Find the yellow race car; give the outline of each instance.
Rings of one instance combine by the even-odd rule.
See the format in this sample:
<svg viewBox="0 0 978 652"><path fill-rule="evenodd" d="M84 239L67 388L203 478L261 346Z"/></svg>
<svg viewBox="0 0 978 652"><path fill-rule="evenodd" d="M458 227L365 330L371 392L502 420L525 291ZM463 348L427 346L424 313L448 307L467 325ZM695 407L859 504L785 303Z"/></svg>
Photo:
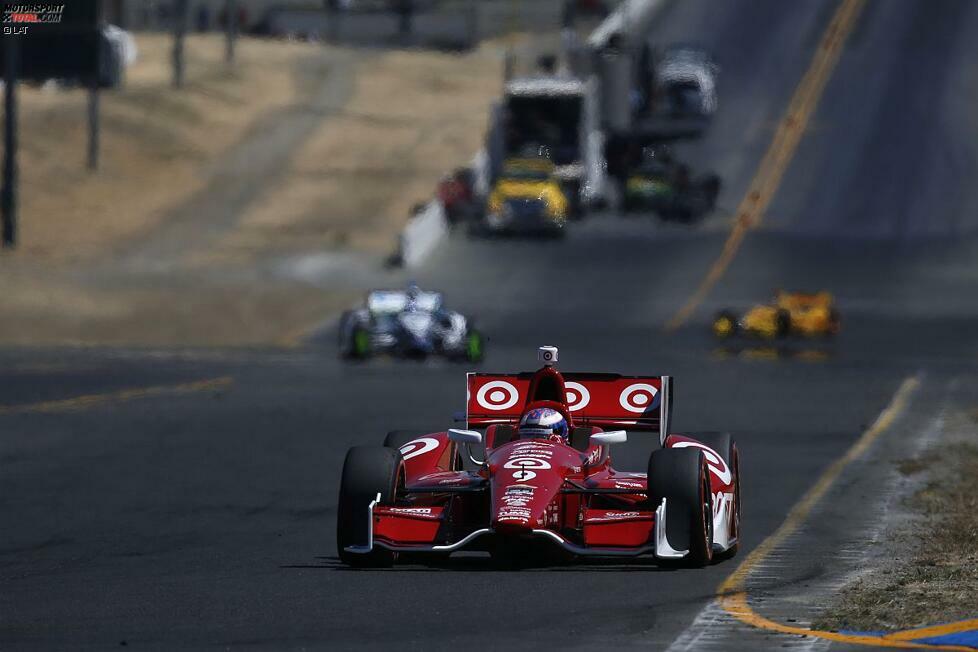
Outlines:
<svg viewBox="0 0 978 652"><path fill-rule="evenodd" d="M547 158L511 158L504 163L502 173L494 185L488 197L485 216L482 226L484 230L495 233L544 233L556 235L562 234L567 220L569 202L558 181L553 175L555 165Z"/></svg>
<svg viewBox="0 0 978 652"><path fill-rule="evenodd" d="M831 293L824 291L813 293L787 292L778 290L772 303L754 306L739 318L730 310L721 311L712 322L712 330L714 335L720 338L727 338L739 334L751 335L766 338L779 338L792 334L810 337L817 336L832 336L838 333L840 328L840 317L834 305L834 300Z"/></svg>

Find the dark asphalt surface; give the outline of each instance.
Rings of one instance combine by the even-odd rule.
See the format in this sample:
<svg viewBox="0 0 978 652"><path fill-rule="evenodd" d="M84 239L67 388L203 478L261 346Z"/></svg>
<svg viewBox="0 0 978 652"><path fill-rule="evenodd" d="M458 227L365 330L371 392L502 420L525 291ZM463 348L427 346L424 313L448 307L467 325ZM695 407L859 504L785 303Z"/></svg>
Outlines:
<svg viewBox="0 0 978 652"><path fill-rule="evenodd" d="M465 367L440 362L340 364L327 338L295 351L5 351L0 359L0 649L213 648L441 649L462 645L483 648L591 647L598 644L662 649L687 627L737 560L701 570L664 571L647 562L575 565L497 573L483 558L469 557L444 567L404 566L382 571L349 571L335 560L334 521L340 466L348 445L380 441L389 428L446 427L463 404ZM921 368L937 375L973 366L978 358L978 248L975 241L976 120L966 108L976 94L978 3L875 0L866 9L760 232L750 234L733 266L689 324L669 336L661 330L718 255L725 235L720 217L696 229L667 228L641 218L606 217L577 225L564 243L451 239L414 278L445 290L454 307L476 314L490 338L487 371L534 368L536 345L559 345L562 369L674 374L677 430L730 429L743 449L744 535L741 557L770 533L822 470L873 420L903 378ZM720 203L736 206L836 3L770 0L686 1L671 4L654 28L661 39L699 42L712 49L723 68L720 114L706 139L681 148L696 164L716 168L726 180ZM797 342L745 351L721 351L705 330L714 310L764 299L775 287L832 289L843 313L843 333L835 342ZM1 407L229 375L235 383L225 390L111 401L70 411L16 412ZM614 453L621 468L642 469L653 443L636 435Z"/></svg>

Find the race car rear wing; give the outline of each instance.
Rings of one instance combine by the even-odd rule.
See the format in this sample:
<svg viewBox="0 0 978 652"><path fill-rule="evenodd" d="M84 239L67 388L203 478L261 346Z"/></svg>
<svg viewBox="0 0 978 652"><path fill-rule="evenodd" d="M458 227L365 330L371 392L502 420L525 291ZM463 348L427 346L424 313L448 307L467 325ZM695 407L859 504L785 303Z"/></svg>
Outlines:
<svg viewBox="0 0 978 652"><path fill-rule="evenodd" d="M670 433L671 419L672 381L671 376L624 376L616 374L584 373L566 373L558 375L563 380L564 403L574 424L643 431L658 431L661 444ZM531 388L539 387L533 382L538 372L516 374L495 374L467 373L467 399L466 422L468 428L496 424L516 424L526 405L536 400L557 398L552 396L530 396Z"/></svg>

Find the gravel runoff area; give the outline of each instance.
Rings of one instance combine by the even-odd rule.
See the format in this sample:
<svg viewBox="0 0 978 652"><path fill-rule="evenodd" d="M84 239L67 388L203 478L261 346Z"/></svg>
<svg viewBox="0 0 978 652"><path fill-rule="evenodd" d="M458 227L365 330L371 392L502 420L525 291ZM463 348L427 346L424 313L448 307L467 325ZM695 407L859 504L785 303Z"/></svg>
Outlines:
<svg viewBox="0 0 978 652"><path fill-rule="evenodd" d="M815 630L894 631L975 618L978 614L974 598L978 591L978 551L975 546L978 536L978 410L973 406L954 406L945 412L941 432L933 444L919 455L899 462L897 469L907 480L908 493L901 502L902 514L897 515L896 523L881 544L890 549L876 557L881 563L844 588L835 604L812 626Z"/></svg>

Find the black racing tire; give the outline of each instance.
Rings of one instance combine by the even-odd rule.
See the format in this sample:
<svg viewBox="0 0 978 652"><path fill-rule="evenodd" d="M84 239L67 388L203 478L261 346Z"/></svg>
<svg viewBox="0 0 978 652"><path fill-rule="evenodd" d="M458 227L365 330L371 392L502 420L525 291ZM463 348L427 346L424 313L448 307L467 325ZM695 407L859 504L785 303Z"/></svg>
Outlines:
<svg viewBox="0 0 978 652"><path fill-rule="evenodd" d="M775 335L779 338L784 338L790 333L791 327L791 317L790 312L782 309L777 312L775 319Z"/></svg>
<svg viewBox="0 0 978 652"><path fill-rule="evenodd" d="M337 341L340 357L349 359L352 358L353 344L353 326L351 322L354 318L354 311L348 310L343 312L338 322L337 337Z"/></svg>
<svg viewBox="0 0 978 652"><path fill-rule="evenodd" d="M834 308L829 311L828 326L826 335L830 337L838 335L841 327L841 318L839 312Z"/></svg>
<svg viewBox="0 0 978 652"><path fill-rule="evenodd" d="M346 343L343 336L348 328L349 321L353 318L354 312L351 310L347 310L342 313L339 319L337 332L338 338L338 343L341 349L343 348Z"/></svg>
<svg viewBox="0 0 978 652"><path fill-rule="evenodd" d="M682 436L688 437L706 445L719 454L723 459L725 463L730 464L731 458L731 454L735 448L735 443L731 434L727 432L709 431L701 431L697 432L682 432Z"/></svg>
<svg viewBox="0 0 978 652"><path fill-rule="evenodd" d="M690 224L693 220L695 216L693 209L689 206L688 202L680 205L677 204L674 210L674 220L682 224Z"/></svg>
<svg viewBox="0 0 978 652"><path fill-rule="evenodd" d="M711 326L714 335L720 339L727 339L736 335L739 327L736 315L730 311L724 310L717 314Z"/></svg>
<svg viewBox="0 0 978 652"><path fill-rule="evenodd" d="M405 444L417 438L429 433L425 431L415 430L392 430L387 433L383 443L383 447L391 448L395 450L399 450Z"/></svg>
<svg viewBox="0 0 978 652"><path fill-rule="evenodd" d="M731 460L727 463L732 471L734 479L734 507L735 511L734 518L733 534L736 538L736 542L725 551L713 557L719 560L729 559L733 557L737 554L742 536L742 504L741 481L739 462L739 451L734 442L731 454Z"/></svg>
<svg viewBox="0 0 978 652"><path fill-rule="evenodd" d="M470 326L465 336L465 349L464 358L467 362L475 364L481 363L484 359L485 355L485 338L479 330Z"/></svg>
<svg viewBox="0 0 978 652"><path fill-rule="evenodd" d="M384 447L390 448L400 452L401 447L413 440L430 434L431 431L419 430L393 430L388 432L383 443ZM458 470L463 468L463 463L461 453L457 451L455 456L454 469Z"/></svg>
<svg viewBox="0 0 978 652"><path fill-rule="evenodd" d="M653 508L657 508L665 497L666 501L666 535L671 546L678 550L686 549L689 553L678 563L691 567L702 567L712 562L713 508L706 459L702 451L696 448L669 448L655 450L650 457L648 471L649 495Z"/></svg>
<svg viewBox="0 0 978 652"><path fill-rule="evenodd" d="M722 186L721 178L715 174L710 174L705 177L702 186L704 195L707 202L707 212L714 210L718 196Z"/></svg>
<svg viewBox="0 0 978 652"><path fill-rule="evenodd" d="M683 434L706 445L719 454L730 470L734 481L734 518L732 536L738 541L724 552L714 552L714 560L733 558L737 553L741 536L741 520L742 514L739 463L739 451L735 440L729 432L689 432Z"/></svg>
<svg viewBox="0 0 978 652"><path fill-rule="evenodd" d="M391 448L374 446L357 446L349 449L343 467L338 503L336 532L338 554L341 561L356 568L390 567L395 559L395 552L376 547L369 553L363 554L346 551L347 546L366 544L369 526L369 505L380 493L380 504L393 504L404 481L403 461L399 451Z"/></svg>
<svg viewBox="0 0 978 652"><path fill-rule="evenodd" d="M352 327L347 348L344 352L344 357L353 360L363 360L369 357L370 353L370 345L369 347L370 331L361 324L358 324Z"/></svg>

